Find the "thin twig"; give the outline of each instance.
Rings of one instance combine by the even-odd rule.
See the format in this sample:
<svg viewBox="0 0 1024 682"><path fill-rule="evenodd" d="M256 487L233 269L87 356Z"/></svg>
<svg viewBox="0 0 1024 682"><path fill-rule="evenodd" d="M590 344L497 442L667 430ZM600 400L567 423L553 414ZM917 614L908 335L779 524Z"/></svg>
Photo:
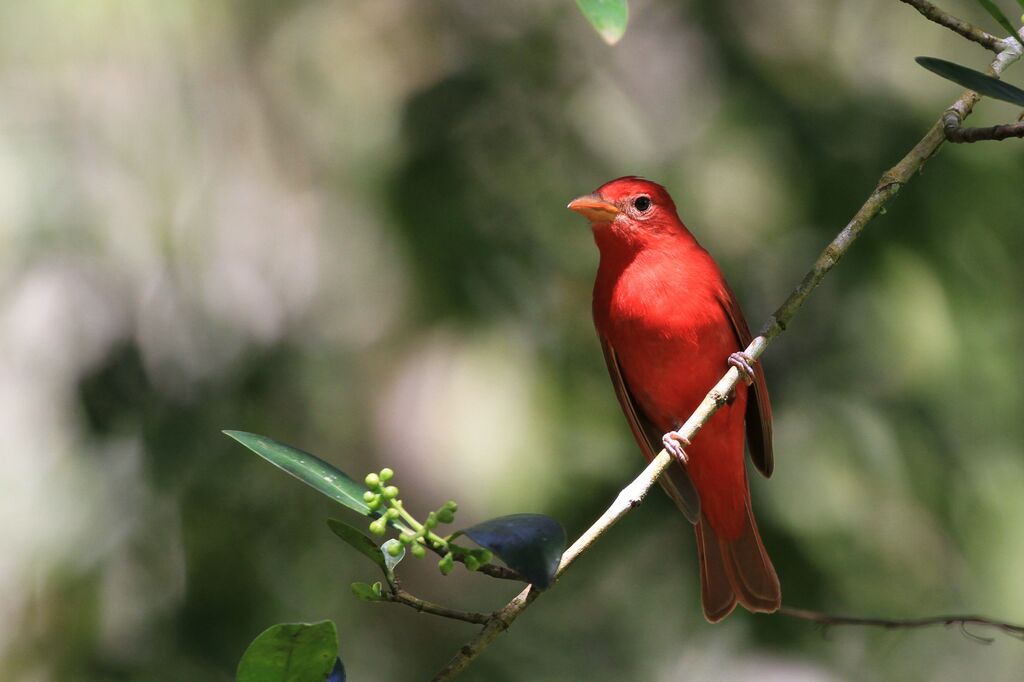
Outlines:
<svg viewBox="0 0 1024 682"><path fill-rule="evenodd" d="M945 141L941 117L917 144L892 168L883 174L873 191L851 220L821 254L812 268L797 287L769 319L759 334L744 351L754 359L760 357L772 339L782 332L816 286L847 251L869 221L878 215L884 206L923 166ZM628 512L640 504L652 486L673 461L670 454L663 449L635 480L622 490L613 503L592 526L585 531L563 555L556 576L556 580L603 534ZM493 615L475 637L460 648L458 652L434 678L434 682L451 680L462 671L504 631L541 593L531 586L526 588ZM678 432L690 441L722 404L739 379L738 369L731 367ZM966 118L980 97L970 90L963 92L950 108ZM1022 55L1015 46L1000 53L991 65L991 72L997 75Z"/></svg>
<svg viewBox="0 0 1024 682"><path fill-rule="evenodd" d="M944 131L947 141L954 143L972 143L980 141L993 140L997 141L1012 138L1024 138L1024 122L998 125L989 127L967 128L962 127L959 117L955 112L948 112L944 117Z"/></svg>
<svg viewBox="0 0 1024 682"><path fill-rule="evenodd" d="M965 38L981 45L990 51L998 53L1006 47L1003 40L980 29L965 21L958 18L939 8L927 0L899 0L907 4L913 6L917 11L930 20L951 30Z"/></svg>
<svg viewBox="0 0 1024 682"><path fill-rule="evenodd" d="M384 592L381 596L384 601L406 605L420 612L481 625L487 624L492 615L473 612L460 611L439 605L419 598L397 587L388 592Z"/></svg>
<svg viewBox="0 0 1024 682"><path fill-rule="evenodd" d="M987 637L983 637L969 632L965 629L968 624L998 629L1013 637L1024 639L1024 626L1017 625L977 615L941 615L921 618L895 619L868 617L858 617L830 614L792 607L783 606L778 610L778 614L816 623L825 628L832 626L858 626L879 627L887 629L913 629L939 625L958 625L964 634L982 643L991 643L994 639Z"/></svg>

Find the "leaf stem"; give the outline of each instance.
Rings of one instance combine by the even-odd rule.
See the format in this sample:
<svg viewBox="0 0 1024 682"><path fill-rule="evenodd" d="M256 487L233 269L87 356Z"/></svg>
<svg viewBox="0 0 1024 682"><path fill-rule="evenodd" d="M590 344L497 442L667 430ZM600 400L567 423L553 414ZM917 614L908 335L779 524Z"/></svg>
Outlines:
<svg viewBox="0 0 1024 682"><path fill-rule="evenodd" d="M398 510L400 516L408 524L415 534L422 535L430 532L425 529L423 525L416 520L404 507L403 503L397 499L387 501L390 507Z"/></svg>

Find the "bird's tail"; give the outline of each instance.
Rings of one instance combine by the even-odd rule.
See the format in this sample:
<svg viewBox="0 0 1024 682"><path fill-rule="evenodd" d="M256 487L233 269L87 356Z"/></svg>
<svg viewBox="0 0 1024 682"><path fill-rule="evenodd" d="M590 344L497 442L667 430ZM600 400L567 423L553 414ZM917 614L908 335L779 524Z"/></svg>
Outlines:
<svg viewBox="0 0 1024 682"><path fill-rule="evenodd" d="M704 614L709 622L716 623L730 614L738 602L749 611L770 613L779 609L781 602L781 592L778 577L762 543L752 514L749 493L745 501L745 522L741 534L733 540L724 540L718 536L703 513L695 526L700 567L701 591Z"/></svg>

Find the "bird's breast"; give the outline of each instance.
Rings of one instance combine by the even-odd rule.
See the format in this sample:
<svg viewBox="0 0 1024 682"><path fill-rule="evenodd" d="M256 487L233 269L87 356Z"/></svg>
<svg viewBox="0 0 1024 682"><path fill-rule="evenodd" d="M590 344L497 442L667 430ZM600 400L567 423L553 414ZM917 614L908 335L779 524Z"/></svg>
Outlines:
<svg viewBox="0 0 1024 682"><path fill-rule="evenodd" d="M735 338L712 283L688 277L679 267L655 267L641 263L639 267L627 268L606 283L603 291L600 283L595 289L595 318L599 331L615 349L625 378L634 396L658 427L666 430L675 427L692 412L727 368L726 359L736 348Z"/></svg>

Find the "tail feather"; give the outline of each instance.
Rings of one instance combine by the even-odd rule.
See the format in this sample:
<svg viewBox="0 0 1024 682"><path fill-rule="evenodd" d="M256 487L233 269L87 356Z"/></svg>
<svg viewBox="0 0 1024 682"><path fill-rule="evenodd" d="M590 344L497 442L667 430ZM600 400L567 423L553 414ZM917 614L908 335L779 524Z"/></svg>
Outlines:
<svg viewBox="0 0 1024 682"><path fill-rule="evenodd" d="M746 504L746 522L743 534L735 540L721 546L738 600L749 611L770 613L777 611L781 603L781 592L779 580L761 540L753 516L748 498Z"/></svg>
<svg viewBox="0 0 1024 682"><path fill-rule="evenodd" d="M715 623L723 619L733 611L737 602L735 592L728 578L729 572L724 561L720 543L717 536L702 513L700 519L695 526L700 567L702 605L705 617L710 623Z"/></svg>
<svg viewBox="0 0 1024 682"><path fill-rule="evenodd" d="M703 514L696 528L700 564L702 602L706 619L713 623L722 619L732 611L737 602L750 611L770 613L778 610L781 603L781 590L777 575L760 538L751 510L748 496L746 503L746 520L742 533L734 540L723 540L717 535Z"/></svg>

